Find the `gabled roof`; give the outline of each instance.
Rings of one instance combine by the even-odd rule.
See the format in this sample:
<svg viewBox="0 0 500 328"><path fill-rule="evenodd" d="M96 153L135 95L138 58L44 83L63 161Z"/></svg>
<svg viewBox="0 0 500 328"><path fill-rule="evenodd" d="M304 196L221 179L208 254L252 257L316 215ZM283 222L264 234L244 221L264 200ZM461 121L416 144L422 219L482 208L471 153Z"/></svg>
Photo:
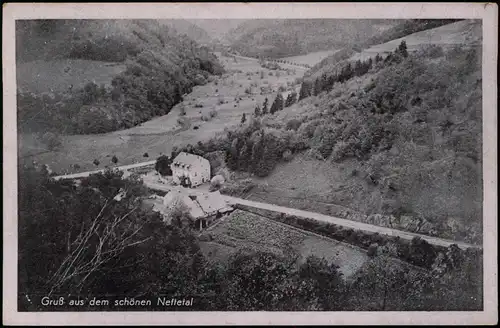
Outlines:
<svg viewBox="0 0 500 328"><path fill-rule="evenodd" d="M190 215L195 219L199 217L203 217L205 214L198 204L192 200L189 196L180 190L172 190L165 195L163 202L165 209L172 210L177 206L182 205L186 206L189 211Z"/></svg>
<svg viewBox="0 0 500 328"><path fill-rule="evenodd" d="M179 166L180 165L192 165L195 163L200 161L200 159L203 161L207 161L208 163L208 160L202 157L197 155L191 154L184 152L180 152L175 158L172 162L175 166L177 162Z"/></svg>
<svg viewBox="0 0 500 328"><path fill-rule="evenodd" d="M196 197L196 201L200 206L203 211L207 214L211 214L217 211L221 211L228 206L226 202L223 198L219 191L211 192L207 194L199 195L201 196Z"/></svg>

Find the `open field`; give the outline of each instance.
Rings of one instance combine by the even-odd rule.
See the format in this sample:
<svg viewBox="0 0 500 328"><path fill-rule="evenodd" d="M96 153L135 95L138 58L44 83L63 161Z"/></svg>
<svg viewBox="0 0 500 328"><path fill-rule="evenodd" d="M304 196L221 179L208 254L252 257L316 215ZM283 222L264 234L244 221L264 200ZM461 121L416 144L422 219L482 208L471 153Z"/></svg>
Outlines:
<svg viewBox="0 0 500 328"><path fill-rule="evenodd" d="M293 56L288 57L280 58L282 60L289 61L293 63L302 64L307 64L311 66L312 66L319 62L325 58L333 54L338 50L331 50L319 51L310 53L305 55Z"/></svg>
<svg viewBox="0 0 500 328"><path fill-rule="evenodd" d="M67 91L71 84L75 89L82 88L86 83L93 82L98 85L102 84L109 85L113 77L125 70L125 65L120 63L115 63L87 60L60 59L58 60L46 61L40 60L22 63L19 63L16 68L18 86L21 90L35 93L50 92L62 92Z"/></svg>
<svg viewBox="0 0 500 328"><path fill-rule="evenodd" d="M202 251L213 261L226 261L230 255L241 249L268 251L284 256L298 256L299 262L303 261L310 255L315 255L339 266L339 270L347 277L358 271L368 257L364 251L355 247L328 239L278 223L257 215L237 210L211 229L204 232L204 234L211 235L214 240L209 242L201 242Z"/></svg>
<svg viewBox="0 0 500 328"><path fill-rule="evenodd" d="M358 193L363 189L358 187L364 183L360 177L352 176L351 172L355 169L359 169L359 164L353 160L345 162L341 165L310 158L305 154L298 154L290 163L280 163L270 175L264 178L253 178L262 187L252 192L248 199L259 201L267 199L276 204L280 203L304 210L308 209L318 211L318 205L325 214L334 214L345 207L356 208L360 205L366 203L366 195ZM290 179L291 175L295 179Z"/></svg>
<svg viewBox="0 0 500 328"><path fill-rule="evenodd" d="M194 87L193 92L186 96L183 102L174 107L170 113L126 130L103 134L89 135L72 135L62 136L62 146L60 150L50 152L31 135L20 135L20 158L29 161L35 160L40 163L47 164L57 173L64 174L97 169L92 163L97 158L101 163L99 169L105 165L114 166L111 162L112 155L118 156L118 165L131 164L154 159L163 154L170 153L173 147L208 139L223 130L239 124L243 113L249 117L258 103L261 107L266 96L271 104L275 97L279 86L289 87L295 80L303 74L303 70L280 71L279 76L273 71L263 68L255 61L222 57L221 59L229 72L206 85ZM186 111L185 121L181 126L179 122L181 107ZM260 86L270 88L270 93L261 94ZM250 95L244 91L254 84ZM81 165L77 171L71 166L75 164ZM147 151L149 158L142 157ZM265 74L261 79L261 70ZM211 117L211 111L216 115Z"/></svg>
<svg viewBox="0 0 500 328"><path fill-rule="evenodd" d="M470 45L481 44L481 22L473 20L464 20L458 22L442 26L437 28L426 30L411 34L401 38L392 40L386 43L375 45L351 57L350 60L365 60L370 57L374 57L378 54L383 55L394 51L403 40L406 42L408 51L411 52L426 45L438 45L442 47L448 47L456 45L468 44Z"/></svg>

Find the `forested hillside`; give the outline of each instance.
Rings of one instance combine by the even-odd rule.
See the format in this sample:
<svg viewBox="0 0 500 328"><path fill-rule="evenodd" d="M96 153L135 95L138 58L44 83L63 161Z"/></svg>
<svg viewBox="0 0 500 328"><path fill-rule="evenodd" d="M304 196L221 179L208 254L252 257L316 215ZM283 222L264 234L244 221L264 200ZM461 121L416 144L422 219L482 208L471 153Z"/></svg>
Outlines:
<svg viewBox="0 0 500 328"><path fill-rule="evenodd" d="M391 26L395 25L396 20L363 20L317 19L298 19L276 20L266 19L268 20L252 20L244 23L227 34L233 49L243 55L252 57L259 56L276 58L303 54L321 50L340 49L349 45L363 42Z"/></svg>
<svg viewBox="0 0 500 328"><path fill-rule="evenodd" d="M426 47L409 55L404 42L388 57L350 64L329 75L325 74L312 81L303 81L296 105L295 99L287 100L284 107L279 97L273 102L282 104L272 114L267 104L250 123L235 131L230 131L206 144L188 150L202 153L222 149L226 151L226 164L233 170L250 172L262 177L271 174L277 163L289 161L296 154L307 150L310 158L330 162L333 167L349 160L359 164L352 171L352 178L358 181L342 191L342 204L367 214L378 213L392 215L403 224L403 217L409 217L416 225L418 231L477 242L481 239L482 206L481 157L482 96L481 85L481 48L459 47L444 50L438 46ZM294 115L286 115L289 106L293 106Z"/></svg>
<svg viewBox="0 0 500 328"><path fill-rule="evenodd" d="M28 90L18 90L18 114L19 130L27 132L54 131L72 134L77 133L101 133L130 127L156 116L168 113L175 104L181 101L183 94L189 93L193 86L206 83L212 74L221 74L223 69L214 55L187 37L176 34L167 26L156 21L146 20L41 20L37 21L19 21L16 26L17 40L16 46L18 66L25 62L34 62L41 67L45 75L57 80L59 75L50 70L59 63L67 63L67 59L93 64L125 65L124 72L108 77L111 83L98 85L91 80L82 85L79 74L73 77L75 82L62 89L49 88L47 93L37 94ZM23 85L23 81L37 78L30 75L29 70L18 70L18 86ZM72 67L69 65L64 68L64 74L73 75Z"/></svg>
<svg viewBox="0 0 500 328"><path fill-rule="evenodd" d="M212 38L206 30L196 24L184 19L169 19L167 20L159 20L160 24L168 26L173 29L179 34L183 34L187 36L198 43L205 45L211 42Z"/></svg>

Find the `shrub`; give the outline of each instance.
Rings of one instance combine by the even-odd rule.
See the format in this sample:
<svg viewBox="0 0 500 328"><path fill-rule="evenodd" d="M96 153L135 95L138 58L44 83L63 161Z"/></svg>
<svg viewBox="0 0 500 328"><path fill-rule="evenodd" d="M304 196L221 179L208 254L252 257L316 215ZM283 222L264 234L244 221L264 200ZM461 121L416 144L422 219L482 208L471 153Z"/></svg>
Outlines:
<svg viewBox="0 0 500 328"><path fill-rule="evenodd" d="M194 107L197 108L203 108L204 107L203 104L195 104Z"/></svg>
<svg viewBox="0 0 500 328"><path fill-rule="evenodd" d="M297 131L300 127L302 123L302 122L297 119L292 119L288 121L286 125L286 130L292 130Z"/></svg>
<svg viewBox="0 0 500 328"><path fill-rule="evenodd" d="M114 155L111 160L115 165L118 161L118 158Z"/></svg>
<svg viewBox="0 0 500 328"><path fill-rule="evenodd" d="M99 160L95 159L93 162L93 163L95 166L99 166L100 163Z"/></svg>
<svg viewBox="0 0 500 328"><path fill-rule="evenodd" d="M147 152L143 154L143 157L147 157L145 158L149 157L149 155Z"/></svg>
<svg viewBox="0 0 500 328"><path fill-rule="evenodd" d="M58 150L62 144L61 138L60 138L59 134L51 132L47 132L42 135L41 139L43 143L47 146L49 150L54 151L54 150Z"/></svg>
<svg viewBox="0 0 500 328"><path fill-rule="evenodd" d="M378 245L375 243L369 245L368 248L367 255L370 257L375 257L377 255Z"/></svg>
<svg viewBox="0 0 500 328"><path fill-rule="evenodd" d="M168 176L172 175L172 171L171 170L170 165L173 159L172 157L172 159L165 155L161 155L163 156L158 157L155 164L155 169L160 175L164 176Z"/></svg>
<svg viewBox="0 0 500 328"><path fill-rule="evenodd" d="M209 114L211 118L213 118L217 116L217 111L214 109L210 111Z"/></svg>
<svg viewBox="0 0 500 328"><path fill-rule="evenodd" d="M291 151L290 150L286 150L283 154L283 156L282 156L284 160L288 162L292 160L293 159L293 155Z"/></svg>

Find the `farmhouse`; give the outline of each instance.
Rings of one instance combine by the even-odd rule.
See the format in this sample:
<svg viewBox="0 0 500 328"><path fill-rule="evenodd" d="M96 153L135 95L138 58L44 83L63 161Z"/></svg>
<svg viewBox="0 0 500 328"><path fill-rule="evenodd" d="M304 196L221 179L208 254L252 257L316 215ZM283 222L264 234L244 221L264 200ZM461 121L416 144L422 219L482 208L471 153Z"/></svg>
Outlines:
<svg viewBox="0 0 500 328"><path fill-rule="evenodd" d="M195 187L206 182L209 182L211 177L210 170L210 164L208 160L200 156L195 155L183 152L181 152L173 161L171 165L173 183L187 187Z"/></svg>
<svg viewBox="0 0 500 328"><path fill-rule="evenodd" d="M191 220L194 222L195 227L198 227L200 230L207 227L216 219L220 217L224 214L233 210L233 208L228 205L219 192L201 193L190 192L188 188L180 188L174 188L163 197L163 204L160 206L155 206L154 210L161 213L166 221L170 220L172 211L178 208L182 208L187 211Z"/></svg>

